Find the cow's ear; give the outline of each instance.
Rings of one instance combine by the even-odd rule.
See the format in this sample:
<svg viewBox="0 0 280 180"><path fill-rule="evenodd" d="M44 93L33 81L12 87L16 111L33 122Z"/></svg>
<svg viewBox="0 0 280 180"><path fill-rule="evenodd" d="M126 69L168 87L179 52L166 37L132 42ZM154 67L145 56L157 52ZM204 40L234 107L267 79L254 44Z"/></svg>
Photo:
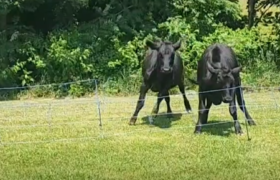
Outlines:
<svg viewBox="0 0 280 180"><path fill-rule="evenodd" d="M159 48L159 44L151 41L149 40L147 40L146 43L146 45L150 48L154 50L158 50Z"/></svg>
<svg viewBox="0 0 280 180"><path fill-rule="evenodd" d="M234 74L234 75L239 73L240 71L241 73L242 67L243 66L238 66L240 67L237 67L231 70L231 73Z"/></svg>
<svg viewBox="0 0 280 180"><path fill-rule="evenodd" d="M175 43L174 42L173 47L175 51L179 49L181 46L181 39L180 39Z"/></svg>

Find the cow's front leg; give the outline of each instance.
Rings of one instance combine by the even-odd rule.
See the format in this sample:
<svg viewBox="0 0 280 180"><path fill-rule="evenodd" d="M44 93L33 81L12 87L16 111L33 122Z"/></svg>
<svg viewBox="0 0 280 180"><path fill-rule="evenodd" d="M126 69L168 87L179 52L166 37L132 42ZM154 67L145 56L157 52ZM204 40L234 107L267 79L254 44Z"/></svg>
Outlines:
<svg viewBox="0 0 280 180"><path fill-rule="evenodd" d="M243 92L241 88L239 86L236 90L237 101L240 108L243 112L244 113L247 120L250 126L255 125L256 125L255 121L253 119L250 115L245 105L245 101L243 97Z"/></svg>
<svg viewBox="0 0 280 180"><path fill-rule="evenodd" d="M130 120L129 125L134 125L137 119L138 114L142 108L143 108L146 94L150 87L149 85L143 82L140 89L140 93L136 108L133 114L133 115Z"/></svg>
<svg viewBox="0 0 280 180"><path fill-rule="evenodd" d="M206 107L204 113L204 115L201 122L203 124L207 124L210 107L212 106L212 101L208 98L206 98Z"/></svg>
<svg viewBox="0 0 280 180"><path fill-rule="evenodd" d="M158 113L160 104L164 98L164 95L162 94L166 94L160 91L158 94L157 101L157 102L153 108L152 113L154 116L154 118L156 118Z"/></svg>
<svg viewBox="0 0 280 180"><path fill-rule="evenodd" d="M229 107L229 111L234 121L234 126L236 135L237 134L241 134L239 135L243 134L240 124L237 118L237 111L235 99L235 95L234 91L236 90L233 90L233 99L231 103L230 101Z"/></svg>
<svg viewBox="0 0 280 180"><path fill-rule="evenodd" d="M202 124L206 124L207 123L209 111L212 104L212 102L211 101L207 99L207 103L205 107L205 102L206 98L203 94L199 94L199 101L198 110L199 108L198 116L198 120L195 128L195 132L193 133L200 134L201 132Z"/></svg>
<svg viewBox="0 0 280 180"><path fill-rule="evenodd" d="M170 96L168 90L166 94L165 92L165 95L164 95L167 107L167 118L173 118L173 116L170 104Z"/></svg>
<svg viewBox="0 0 280 180"><path fill-rule="evenodd" d="M186 109L187 113L191 113L192 109L191 110L191 106L185 94L184 82L183 84L183 82L180 82L178 86L181 93L183 97L185 109Z"/></svg>

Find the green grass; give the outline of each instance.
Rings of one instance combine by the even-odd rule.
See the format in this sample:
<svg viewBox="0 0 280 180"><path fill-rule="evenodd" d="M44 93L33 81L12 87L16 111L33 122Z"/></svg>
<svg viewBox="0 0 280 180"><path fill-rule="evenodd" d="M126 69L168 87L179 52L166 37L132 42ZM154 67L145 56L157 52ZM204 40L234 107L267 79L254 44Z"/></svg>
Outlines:
<svg viewBox="0 0 280 180"><path fill-rule="evenodd" d="M101 97L102 117L103 126L100 130L96 104L94 98L87 98L60 100L32 100L1 102L0 126L0 136L2 144L0 148L0 180L33 179L96 179L100 180L104 179L153 180L188 179L225 179L229 180L236 179L279 179L280 156L279 152L280 146L280 130L279 109L275 106L275 102L280 102L280 93L263 93L245 93L245 99L252 117L256 120L257 126L248 128L251 140L247 140L243 114L238 108L238 115L245 135L241 136L235 135L232 121L228 111L227 105L213 106L209 116L209 124L223 122L220 124L203 127L203 134L194 136L194 122L197 118L197 95L187 95L195 114L177 114L172 122L163 116L155 119L155 126L150 126L145 115L150 113L155 102L155 97L149 96L139 116L136 126L128 126L128 120L134 110L137 97ZM182 96L171 96L171 105L174 112L184 112ZM166 112L166 107L164 100L159 113ZM258 107L261 103L264 107ZM34 124L38 126L29 127Z"/></svg>

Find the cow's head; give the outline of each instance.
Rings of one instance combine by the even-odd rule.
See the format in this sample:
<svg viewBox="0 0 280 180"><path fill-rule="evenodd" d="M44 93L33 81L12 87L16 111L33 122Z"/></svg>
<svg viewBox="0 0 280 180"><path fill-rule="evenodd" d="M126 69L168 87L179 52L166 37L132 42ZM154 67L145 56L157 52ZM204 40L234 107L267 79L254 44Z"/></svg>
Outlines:
<svg viewBox="0 0 280 180"><path fill-rule="evenodd" d="M233 89L235 86L235 76L239 74L240 71L241 73L242 68L241 66L233 68L234 69L220 68L214 68L207 60L207 68L210 73L210 76L207 77L208 80L214 81L215 85L214 86L220 89L222 89L222 99L224 103L228 103L232 101L233 99L232 92L235 90Z"/></svg>
<svg viewBox="0 0 280 180"><path fill-rule="evenodd" d="M181 46L181 40L179 40L175 43L167 42L157 42L157 43L150 41L146 41L146 45L152 49L158 51L158 59L157 59L160 70L163 73L171 73L173 69L175 53L176 49L177 51Z"/></svg>

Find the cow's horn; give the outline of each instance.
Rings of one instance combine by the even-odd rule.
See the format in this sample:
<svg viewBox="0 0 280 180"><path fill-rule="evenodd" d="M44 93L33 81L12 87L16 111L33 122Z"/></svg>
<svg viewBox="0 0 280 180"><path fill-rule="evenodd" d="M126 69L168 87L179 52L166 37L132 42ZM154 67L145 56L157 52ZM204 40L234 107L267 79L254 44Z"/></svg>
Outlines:
<svg viewBox="0 0 280 180"><path fill-rule="evenodd" d="M214 68L207 60L207 68L211 73L216 74L220 71L219 70Z"/></svg>

